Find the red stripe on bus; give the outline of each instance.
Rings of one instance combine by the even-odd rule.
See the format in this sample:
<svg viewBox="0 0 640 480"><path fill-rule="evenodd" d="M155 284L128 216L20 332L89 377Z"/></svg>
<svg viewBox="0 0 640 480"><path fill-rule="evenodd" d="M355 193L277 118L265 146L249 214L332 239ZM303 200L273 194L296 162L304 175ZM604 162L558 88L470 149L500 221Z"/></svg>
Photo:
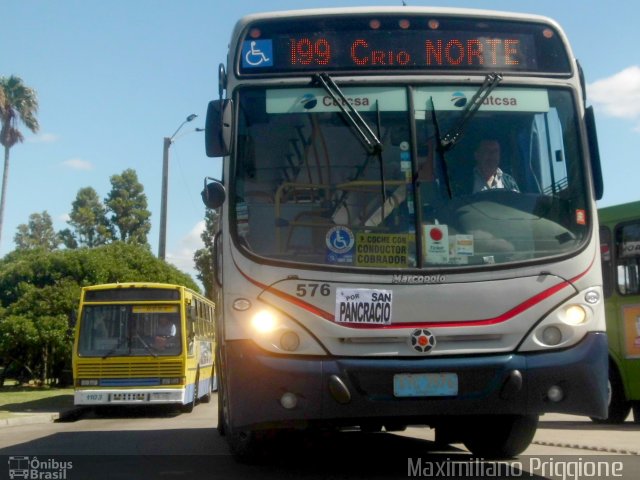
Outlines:
<svg viewBox="0 0 640 480"><path fill-rule="evenodd" d="M564 281L534 296L506 312L494 318L479 320L466 320L443 322L416 322L386 325L378 325L344 322L336 322L334 314L323 310L313 305L290 294L264 284L250 277L238 268L241 274L249 281L260 288L309 312L341 326L349 328L382 329L415 328L440 327L460 327L493 325L507 321L562 290L587 274L593 265L593 260L588 268L583 272L568 281Z"/></svg>
<svg viewBox="0 0 640 480"><path fill-rule="evenodd" d="M262 289L271 293L299 307L325 319L334 322L335 320L334 315L319 308L307 302L287 293L264 284L248 276L236 265L241 274L250 282Z"/></svg>

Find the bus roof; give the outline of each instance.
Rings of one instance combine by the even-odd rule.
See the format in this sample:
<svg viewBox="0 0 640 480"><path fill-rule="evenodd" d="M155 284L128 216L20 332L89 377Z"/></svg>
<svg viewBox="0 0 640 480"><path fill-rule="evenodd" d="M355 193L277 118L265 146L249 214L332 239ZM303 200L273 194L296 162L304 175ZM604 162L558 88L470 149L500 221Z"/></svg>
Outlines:
<svg viewBox="0 0 640 480"><path fill-rule="evenodd" d="M106 290L115 289L138 288L147 288L170 289L174 289L187 288L180 285L175 284L171 284L151 282L121 282L116 283L100 284L88 286L83 287L83 290Z"/></svg>
<svg viewBox="0 0 640 480"><path fill-rule="evenodd" d="M298 28L300 32L311 32L310 26L317 22L319 30L327 33L335 27L339 36L364 20L382 20L386 18L403 17L436 20L436 25L441 21L448 20L449 27L437 31L446 36L466 31L486 36L508 31L515 36L509 41L514 41L518 35L522 36L523 50L524 58L539 59L531 61L531 65L515 61L507 63L506 71L569 75L575 73L575 67L571 63L575 61L568 39L559 24L551 18L540 15L477 9L433 7L348 7L303 9L253 13L240 18L234 27L230 49L239 48L238 43L244 41L240 48L246 48L248 34L253 43L269 24L275 30L270 30L277 42L289 41L287 35L295 35ZM290 64L291 53L284 56L280 54L268 64L262 65L260 69L254 69L255 64L240 62L240 75L291 73L301 74L315 69L315 64L301 62L295 62L295 66ZM529 31L537 28L545 38L556 38L554 42L545 42L544 50L538 51L534 38ZM343 59L334 59L331 66L322 62L317 66L326 66L325 70L337 70L348 69L351 65ZM419 28L408 28L401 26L408 35L432 31ZM380 47L384 52L391 50L390 39L385 38L384 48ZM542 30L547 28L557 33L549 37ZM392 35L397 49L403 41ZM376 32L379 28L368 26L367 33ZM411 62L414 70L426 66ZM277 51L281 52L291 48L290 44L286 49L280 44ZM416 38L401 36L411 41L414 47ZM346 51L344 45L339 46L335 51ZM460 30L451 30L457 23ZM450 40L458 42L464 36ZM237 62L239 55L229 61ZM400 70L396 64L391 70ZM450 65L458 66L460 62L454 62ZM457 71L469 70L457 67ZM408 65L408 63L396 62L402 65ZM501 29L510 24L507 30ZM329 43L337 41L328 39ZM300 68L301 63L306 67ZM255 31L248 30L255 27Z"/></svg>
<svg viewBox="0 0 640 480"><path fill-rule="evenodd" d="M317 8L259 12L246 15L237 20L233 33L233 38L239 36L248 24L258 21L281 19L285 17L293 19L300 18L355 15L396 15L404 13L408 15L434 15L465 18L470 17L505 20L525 21L529 22L547 24L555 28L562 36L565 44L568 45L564 32L558 23L553 19L542 15L480 9L436 7L423 7L405 6L399 7L381 6L379 7L349 7Z"/></svg>
<svg viewBox="0 0 640 480"><path fill-rule="evenodd" d="M635 201L633 202L600 208L598 212L600 223L610 225L628 220L636 219L640 218L640 201Z"/></svg>
<svg viewBox="0 0 640 480"><path fill-rule="evenodd" d="M284 17L306 17L317 16L324 17L334 15L396 14L419 15L426 15L430 14L443 16L460 17L472 17L511 20L517 20L544 23L560 28L556 21L548 17L542 15L478 9L436 7L419 7L409 6L395 7L388 6L384 7L346 7L301 9L281 11L269 11L250 14L243 17L238 21L238 25L244 25L257 20L280 19Z"/></svg>

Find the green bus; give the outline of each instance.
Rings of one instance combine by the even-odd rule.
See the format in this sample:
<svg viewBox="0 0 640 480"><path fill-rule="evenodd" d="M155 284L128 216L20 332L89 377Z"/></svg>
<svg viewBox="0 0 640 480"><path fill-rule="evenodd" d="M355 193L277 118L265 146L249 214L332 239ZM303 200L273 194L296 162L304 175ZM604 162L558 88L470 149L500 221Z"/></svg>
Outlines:
<svg viewBox="0 0 640 480"><path fill-rule="evenodd" d="M623 204L599 209L602 270L610 361L609 369L610 387L609 415L606 420L593 419L597 422L623 423L633 408L634 423L640 423L640 201Z"/></svg>

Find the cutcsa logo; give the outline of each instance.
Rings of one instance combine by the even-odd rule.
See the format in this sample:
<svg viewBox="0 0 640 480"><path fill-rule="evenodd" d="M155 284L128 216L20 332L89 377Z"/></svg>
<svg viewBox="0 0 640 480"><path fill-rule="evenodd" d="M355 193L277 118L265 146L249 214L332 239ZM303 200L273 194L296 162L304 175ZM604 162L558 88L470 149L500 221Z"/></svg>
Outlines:
<svg viewBox="0 0 640 480"><path fill-rule="evenodd" d="M451 98L450 100L452 104L456 107L462 108L463 107L467 104L467 99L465 94L459 91L453 93Z"/></svg>
<svg viewBox="0 0 640 480"><path fill-rule="evenodd" d="M299 100L299 104L306 110L310 110L316 107L317 105L317 99L314 94L307 93Z"/></svg>

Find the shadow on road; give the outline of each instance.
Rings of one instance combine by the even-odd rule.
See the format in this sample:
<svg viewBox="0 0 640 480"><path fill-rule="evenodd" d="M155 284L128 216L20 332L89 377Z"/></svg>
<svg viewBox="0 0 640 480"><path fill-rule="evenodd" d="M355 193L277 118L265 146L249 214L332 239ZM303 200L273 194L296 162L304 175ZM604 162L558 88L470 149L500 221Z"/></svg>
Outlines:
<svg viewBox="0 0 640 480"><path fill-rule="evenodd" d="M68 461L73 463L73 478L112 479L197 478L220 479L279 479L296 478L315 479L406 478L410 476L434 476L441 468L451 468L451 464L473 462L473 457L466 451L451 447L443 447L431 441L386 433L340 432L322 433L290 433L269 439L265 453L258 463L249 465L237 463L229 453L225 439L219 436L214 428L187 429L62 432L0 450L0 455L37 455L39 459L55 458L58 462ZM527 478L541 478L527 474Z"/></svg>

